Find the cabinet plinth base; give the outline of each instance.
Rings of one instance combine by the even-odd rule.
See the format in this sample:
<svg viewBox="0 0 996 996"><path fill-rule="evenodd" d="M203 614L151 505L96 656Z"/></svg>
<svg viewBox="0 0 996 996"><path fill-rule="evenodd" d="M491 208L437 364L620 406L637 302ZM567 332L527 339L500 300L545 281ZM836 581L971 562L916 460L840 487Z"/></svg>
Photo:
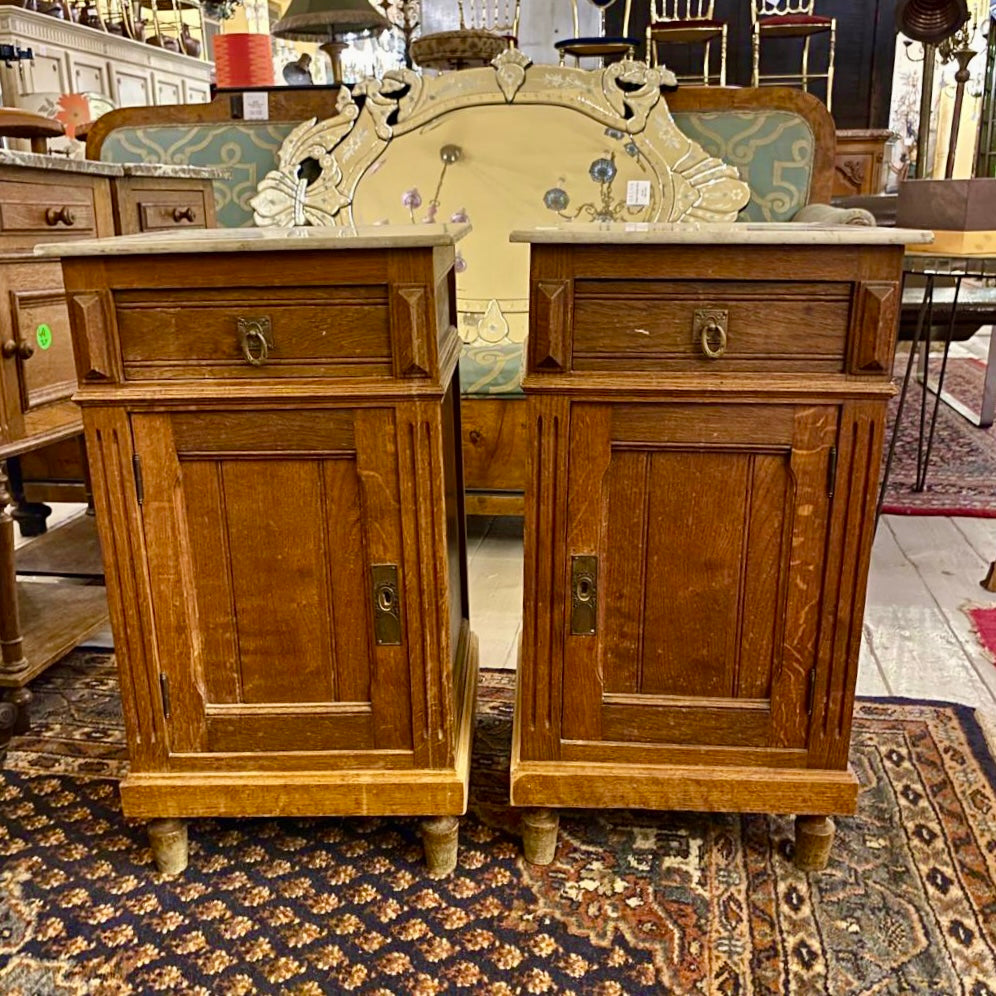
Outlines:
<svg viewBox="0 0 996 996"><path fill-rule="evenodd" d="M613 808L723 812L799 813L818 815L854 814L857 804L858 780L851 770L782 769L736 767L650 766L634 767L606 764L520 761L513 757L511 772L511 801L514 806L572 808Z"/></svg>
<svg viewBox="0 0 996 996"><path fill-rule="evenodd" d="M204 770L163 772L131 772L120 785L124 815L134 819L258 816L459 816L466 812L477 687L479 657L477 637L470 632L466 641L466 660L456 673L463 675L455 740L456 756L454 768L348 769L329 767L319 770L218 770L216 758L206 753L203 758Z"/></svg>

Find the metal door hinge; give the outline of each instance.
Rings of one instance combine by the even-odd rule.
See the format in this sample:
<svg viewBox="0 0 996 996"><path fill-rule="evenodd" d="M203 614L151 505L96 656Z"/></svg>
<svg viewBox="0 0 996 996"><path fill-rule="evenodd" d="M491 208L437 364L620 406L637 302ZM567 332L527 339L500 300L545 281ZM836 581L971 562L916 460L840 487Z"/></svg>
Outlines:
<svg viewBox="0 0 996 996"><path fill-rule="evenodd" d="M831 447L829 453L827 489L828 497L832 499L835 493L835 480L837 471L838 455L836 447Z"/></svg>
<svg viewBox="0 0 996 996"><path fill-rule="evenodd" d="M811 716L813 712L815 695L816 679L816 667L814 666L810 671L808 677L808 681L806 697L806 711L807 715Z"/></svg>
<svg viewBox="0 0 996 996"><path fill-rule="evenodd" d="M165 673L160 672L159 678L164 718L169 719L171 714L171 706L169 680Z"/></svg>
<svg viewBox="0 0 996 996"><path fill-rule="evenodd" d="M132 459L137 500L139 505L144 504L144 484L142 470L141 460L138 454L133 454Z"/></svg>
<svg viewBox="0 0 996 996"><path fill-rule="evenodd" d="M398 567L392 564L381 564L371 566L372 597L375 643L380 646L402 644L402 631L398 585Z"/></svg>
<svg viewBox="0 0 996 996"><path fill-rule="evenodd" d="M598 558L590 555L572 556L571 564L571 635L595 635L597 628L597 584Z"/></svg>

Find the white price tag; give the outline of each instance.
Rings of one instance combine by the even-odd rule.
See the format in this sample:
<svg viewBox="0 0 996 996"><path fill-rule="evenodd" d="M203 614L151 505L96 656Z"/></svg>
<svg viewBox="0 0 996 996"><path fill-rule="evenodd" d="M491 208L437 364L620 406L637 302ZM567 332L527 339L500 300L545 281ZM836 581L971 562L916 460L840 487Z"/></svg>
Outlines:
<svg viewBox="0 0 996 996"><path fill-rule="evenodd" d="M650 206L651 185L650 181L640 180L632 180L627 182L627 193L626 202L628 207Z"/></svg>
<svg viewBox="0 0 996 996"><path fill-rule="evenodd" d="M264 91L256 91L243 93L243 120L268 120L268 93Z"/></svg>

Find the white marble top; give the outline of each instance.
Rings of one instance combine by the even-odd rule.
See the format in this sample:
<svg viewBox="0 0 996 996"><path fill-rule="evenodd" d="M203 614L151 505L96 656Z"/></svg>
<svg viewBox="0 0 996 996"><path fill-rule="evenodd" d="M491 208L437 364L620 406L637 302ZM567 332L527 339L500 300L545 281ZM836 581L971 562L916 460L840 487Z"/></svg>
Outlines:
<svg viewBox="0 0 996 996"><path fill-rule="evenodd" d="M231 169L220 167L204 167L179 164L149 163L122 163L123 176L150 178L175 179L230 179L232 175Z"/></svg>
<svg viewBox="0 0 996 996"><path fill-rule="evenodd" d="M196 230L176 230L163 233L148 233L101 239L37 245L34 250L36 255L53 257L142 255L147 254L239 252L247 251L410 248L452 245L471 231L470 224L405 225L361 226L357 227L239 228Z"/></svg>
<svg viewBox="0 0 996 996"><path fill-rule="evenodd" d="M72 159L62 156L34 153L0 148L0 165L10 165L56 172L63 172L116 177L124 176L124 171L120 164L110 163L88 160Z"/></svg>
<svg viewBox="0 0 996 996"><path fill-rule="evenodd" d="M136 177L172 179L227 179L231 177L231 170L224 168L189 166L181 164L135 163L122 164L89 160L73 159L63 156L34 153L0 148L0 165L9 165L55 172L65 172L113 177L131 176Z"/></svg>
<svg viewBox="0 0 996 996"><path fill-rule="evenodd" d="M834 226L799 223L689 223L586 223L515 230L509 235L512 242L564 244L646 244L677 245L685 244L832 245L899 245L933 242L933 233L925 230L849 225Z"/></svg>

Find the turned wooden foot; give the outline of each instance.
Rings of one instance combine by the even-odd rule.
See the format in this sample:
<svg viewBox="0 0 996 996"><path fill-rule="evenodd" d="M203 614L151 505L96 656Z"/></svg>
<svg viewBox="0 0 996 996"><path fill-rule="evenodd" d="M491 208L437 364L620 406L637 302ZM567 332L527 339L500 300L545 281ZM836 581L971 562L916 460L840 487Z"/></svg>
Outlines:
<svg viewBox="0 0 996 996"><path fill-rule="evenodd" d="M822 871L827 865L835 833L835 823L829 816L800 816L795 817L795 844L794 863L797 868L803 871Z"/></svg>
<svg viewBox="0 0 996 996"><path fill-rule="evenodd" d="M47 531L46 519L51 513L51 507L43 503L37 502L24 502L14 506L11 512L11 516L18 525L21 535L26 538L42 535Z"/></svg>
<svg viewBox="0 0 996 996"><path fill-rule="evenodd" d="M992 562L989 567L986 577L980 582L983 588L991 592L996 592L996 562Z"/></svg>
<svg viewBox="0 0 996 996"><path fill-rule="evenodd" d="M547 865L553 861L556 851L559 822L559 813L549 809L531 809L524 812L522 818L522 836L524 857L530 864Z"/></svg>
<svg viewBox="0 0 996 996"><path fill-rule="evenodd" d="M16 711L12 731L14 735L24 735L30 731L30 704L33 700L33 694L27 686L21 688L9 690L5 696L6 701L10 703Z"/></svg>
<svg viewBox="0 0 996 996"><path fill-rule="evenodd" d="M175 875L185 870L188 863L188 835L186 822L180 819L168 818L149 821L147 830L153 857L159 871L164 874Z"/></svg>
<svg viewBox="0 0 996 996"><path fill-rule="evenodd" d="M8 747L13 735L15 723L18 713L17 709L11 702L0 701L0 765L4 761Z"/></svg>
<svg viewBox="0 0 996 996"><path fill-rule="evenodd" d="M454 871L457 863L459 820L452 816L442 816L425 819L421 822L420 829L423 842L426 865L430 874L434 876L445 876Z"/></svg>

